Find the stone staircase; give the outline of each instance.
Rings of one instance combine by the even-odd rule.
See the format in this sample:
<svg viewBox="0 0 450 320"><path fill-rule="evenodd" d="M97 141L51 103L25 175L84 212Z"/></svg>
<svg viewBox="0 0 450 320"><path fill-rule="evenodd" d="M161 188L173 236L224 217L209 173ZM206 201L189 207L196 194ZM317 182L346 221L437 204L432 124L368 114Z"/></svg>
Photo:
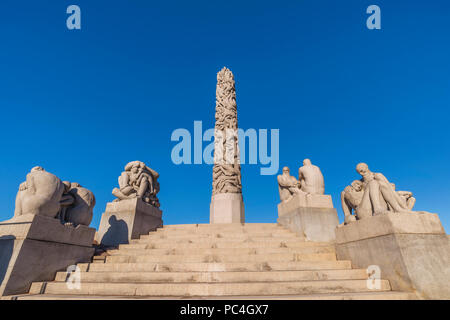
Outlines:
<svg viewBox="0 0 450 320"><path fill-rule="evenodd" d="M392 291L388 280L381 280L381 290L369 290L366 283L367 275L365 269L352 269L351 261L337 261L334 245L329 243L304 242L292 232L276 224L254 223L230 224L169 225L113 250L108 250L106 256L94 257L93 262L78 264L81 274L81 289L69 289L66 282L67 272L58 272L54 281L33 283L29 294L12 297L16 299L231 299L414 299L413 294Z"/></svg>

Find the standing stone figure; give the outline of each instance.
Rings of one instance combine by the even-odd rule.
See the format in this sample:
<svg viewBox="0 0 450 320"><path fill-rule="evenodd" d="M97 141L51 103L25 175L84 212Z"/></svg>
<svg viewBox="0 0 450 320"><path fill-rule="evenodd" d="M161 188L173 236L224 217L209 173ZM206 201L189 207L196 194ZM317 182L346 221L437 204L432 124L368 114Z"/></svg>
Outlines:
<svg viewBox="0 0 450 320"><path fill-rule="evenodd" d="M240 158L238 143L238 134L237 111L235 85L234 76L230 70L225 67L217 74L215 126L215 144L214 155L213 178L213 195L221 193L241 193L242 186L241 183Z"/></svg>
<svg viewBox="0 0 450 320"><path fill-rule="evenodd" d="M299 193L303 193L300 188L300 182L294 177L290 175L290 171L288 167L283 167L283 171L282 175L278 175L277 180L278 182L280 199L283 203L289 200L295 195Z"/></svg>
<svg viewBox="0 0 450 320"><path fill-rule="evenodd" d="M313 165L309 159L305 159L303 162L303 166L299 168L299 179L301 186L301 190L306 193L324 195L324 178L319 167Z"/></svg>
<svg viewBox="0 0 450 320"><path fill-rule="evenodd" d="M71 183L67 181L62 182L58 177L46 171L41 167L38 166L33 168L27 176L26 181L20 185L16 198L16 204L14 218L26 214L42 215L53 218L59 218L61 223L74 226L81 225L89 225L92 219L95 202L95 198L92 192L85 188L83 188L77 183Z"/></svg>
<svg viewBox="0 0 450 320"><path fill-rule="evenodd" d="M157 172L145 165L145 163L140 161L132 161L125 166L125 170L118 179L119 188L113 188L112 194L117 197L114 201L136 198L140 198L145 202L150 204L156 207L160 207L159 199L157 198L157 194L160 188L157 180L159 176Z"/></svg>

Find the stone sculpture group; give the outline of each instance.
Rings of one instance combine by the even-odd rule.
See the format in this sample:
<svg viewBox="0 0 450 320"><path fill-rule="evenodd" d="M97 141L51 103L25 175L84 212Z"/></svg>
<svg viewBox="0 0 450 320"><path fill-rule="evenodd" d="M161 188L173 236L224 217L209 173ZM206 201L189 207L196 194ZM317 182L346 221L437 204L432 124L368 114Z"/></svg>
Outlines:
<svg viewBox="0 0 450 320"><path fill-rule="evenodd" d="M95 198L93 193L79 184L66 181L62 181L56 176L46 171L41 166L35 166L26 177L26 181L19 186L19 190L16 197L16 202L14 218L27 214L47 216L53 218L59 218L63 224L76 226L81 225L88 226L91 222L93 215L93 209L95 205Z"/></svg>
<svg viewBox="0 0 450 320"><path fill-rule="evenodd" d="M212 195L223 193L241 193L242 188L241 181L240 155L239 151L237 131L238 130L236 97L234 76L230 70L224 67L217 75L215 126L215 132L221 135L221 139L215 139L214 163L213 170L213 179L212 184L213 188Z"/></svg>
<svg viewBox="0 0 450 320"><path fill-rule="evenodd" d="M117 197L116 201L135 198L139 198L148 203L156 207L160 207L159 199L157 198L157 194L160 190L160 186L158 181L159 175L156 171L147 166L143 161L132 161L125 166L124 170L118 179L119 188L113 188L112 194Z"/></svg>
<svg viewBox="0 0 450 320"><path fill-rule="evenodd" d="M387 178L381 173L377 173L371 172L367 164L363 163L359 163L356 167L356 171L362 176L361 180L355 180L341 192L341 201L345 219L343 223L347 224L353 221L364 219L373 216L390 213L406 213L411 212L416 200L413 196L412 192L406 191L396 191L394 184L389 182Z"/></svg>
<svg viewBox="0 0 450 320"><path fill-rule="evenodd" d="M283 173L277 177L279 188L280 200L283 202L288 202L295 194L311 194L324 195L324 179L320 168L311 163L310 159L305 159L303 162L303 166L299 168L298 173L299 177L298 180L294 177L290 175L290 171L288 167L283 167Z"/></svg>
<svg viewBox="0 0 450 320"><path fill-rule="evenodd" d="M325 194L324 177L319 167L306 158L298 171L298 179L290 174L289 167L283 167L282 174L277 177L280 200L278 207L278 223L295 232L302 240L336 243L336 252L338 259L350 260L359 268L365 268L375 262L380 264L395 289L404 290L415 290L425 297L446 297L450 294L444 280L450 278L448 266L449 256L449 240L437 216L423 211L418 212L412 211L416 201L410 191L397 191L395 186L383 174L370 171L367 164L359 163L355 169L361 176L361 180L355 180L340 193L341 203L345 218L340 228L336 210L333 206L331 196ZM92 244L95 236L99 247L115 247L163 226L162 213L157 195L160 191L159 174L140 160L127 163L118 180L118 187L112 190L115 200L107 204L98 231L88 227L91 222L96 201L93 193L76 182L63 181L40 166L32 168L19 188L16 198L14 217L5 223L0 223L0 249L9 247L15 251L8 257L0 255L0 267L9 270L0 287L0 295L27 292L32 281L47 281L54 276L55 272L73 264L90 261L94 251ZM229 69L223 68L217 75L215 126L216 137L215 142L211 205L210 210L210 223L245 223L242 194L241 171L239 159L237 111L234 75ZM415 251L427 257L425 263L416 264ZM434 272L423 276L424 272L421 268L435 268ZM393 263L389 255L400 261Z"/></svg>

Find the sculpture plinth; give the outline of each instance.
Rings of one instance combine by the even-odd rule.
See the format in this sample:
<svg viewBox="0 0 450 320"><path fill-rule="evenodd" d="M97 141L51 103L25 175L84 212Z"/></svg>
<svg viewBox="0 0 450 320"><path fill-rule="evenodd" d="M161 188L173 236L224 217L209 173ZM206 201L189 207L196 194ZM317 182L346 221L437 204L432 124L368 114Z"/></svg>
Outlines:
<svg viewBox="0 0 450 320"><path fill-rule="evenodd" d="M324 195L324 179L321 171L318 166L313 165L309 159L303 160L303 166L299 168L299 180L290 175L290 171L288 167L283 167L283 173L277 177L278 184L281 203L278 204L278 223L295 232L306 241L333 242L335 239L335 229L339 222L337 216L337 212L333 207L332 199L330 195Z"/></svg>
<svg viewBox="0 0 450 320"><path fill-rule="evenodd" d="M156 230L158 228L163 226L162 215L162 211L156 207L144 201L140 198L133 198L107 203L106 209L102 216L97 236L97 241L103 245L109 247L114 247L120 244L126 244L132 239L138 239L140 236Z"/></svg>
<svg viewBox="0 0 450 320"><path fill-rule="evenodd" d="M335 229L339 223L336 209L333 208L332 200L330 195L306 194L300 193L295 195L290 199L278 204L278 223L295 232L305 240L309 241L328 242L333 242L335 239Z"/></svg>
<svg viewBox="0 0 450 320"><path fill-rule="evenodd" d="M245 214L243 201L242 194L238 193L224 193L222 194L217 194L212 196L210 207L210 223L245 223Z"/></svg>
<svg viewBox="0 0 450 320"><path fill-rule="evenodd" d="M428 299L450 299L450 239L446 234L437 215L429 213L418 213L414 212L404 213L388 213L372 216L343 225L336 229L336 248L337 258L341 260L351 260L354 268L366 268L372 265L379 267L381 278L389 280L393 290L415 292L418 297Z"/></svg>
<svg viewBox="0 0 450 320"><path fill-rule="evenodd" d="M90 261L94 253L93 243L95 234L95 229L82 225L75 227L61 224L60 220L41 215L25 214L20 216L0 223L0 295L9 295L27 293L32 282L54 280L57 271L65 271L68 266Z"/></svg>

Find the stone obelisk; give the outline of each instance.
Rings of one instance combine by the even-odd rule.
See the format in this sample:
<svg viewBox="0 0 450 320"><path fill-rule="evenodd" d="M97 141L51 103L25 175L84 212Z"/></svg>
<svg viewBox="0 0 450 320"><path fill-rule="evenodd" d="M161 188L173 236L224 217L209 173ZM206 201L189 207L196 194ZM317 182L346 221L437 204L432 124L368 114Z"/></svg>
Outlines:
<svg viewBox="0 0 450 320"><path fill-rule="evenodd" d="M244 223L245 219L242 192L238 138L237 108L234 76L228 68L224 67L217 75L215 126L215 141L213 175L213 186L212 197L210 207L210 223Z"/></svg>

